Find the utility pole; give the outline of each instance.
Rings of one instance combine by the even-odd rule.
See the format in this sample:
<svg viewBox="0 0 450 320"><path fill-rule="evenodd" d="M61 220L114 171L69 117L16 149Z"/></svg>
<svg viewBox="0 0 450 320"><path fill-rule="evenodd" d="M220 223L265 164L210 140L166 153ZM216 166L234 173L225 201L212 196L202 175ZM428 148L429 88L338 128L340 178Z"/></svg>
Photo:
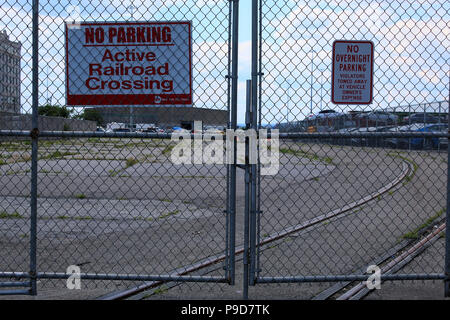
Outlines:
<svg viewBox="0 0 450 320"><path fill-rule="evenodd" d="M313 112L312 110L313 108L313 70L314 66L313 59L315 51L312 48L311 51L311 85L310 94L311 98L310 105L310 114L314 113Z"/></svg>

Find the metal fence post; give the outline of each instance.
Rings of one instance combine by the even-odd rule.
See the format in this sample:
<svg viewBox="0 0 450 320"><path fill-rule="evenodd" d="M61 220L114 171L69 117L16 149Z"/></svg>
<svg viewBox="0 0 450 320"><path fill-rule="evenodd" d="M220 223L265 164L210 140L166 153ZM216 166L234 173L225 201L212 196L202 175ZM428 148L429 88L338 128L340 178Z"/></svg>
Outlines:
<svg viewBox="0 0 450 320"><path fill-rule="evenodd" d="M445 297L450 297L450 148L447 147L447 196L446 219L446 228L445 239L446 243L445 248L446 248L445 253L445 266L444 275L445 273L444 288L445 292L444 293ZM449 117L448 122L449 124L448 132L450 135L450 106L448 111Z"/></svg>
<svg viewBox="0 0 450 320"><path fill-rule="evenodd" d="M230 232L229 239L230 243L229 248L229 257L230 255L229 264L229 279L230 285L235 285L235 239L236 217L236 153L237 147L234 139L233 148L234 149L233 156L233 163L229 165L230 177L229 203L230 215L229 221L230 227ZM231 106L231 129L236 130L237 126L237 102L238 80L238 34L239 4L239 0L233 0L233 9L232 7L233 14L232 21L233 19L232 42L232 69Z"/></svg>
<svg viewBox="0 0 450 320"><path fill-rule="evenodd" d="M39 97L38 93L39 87L39 74L38 58L39 24L39 0L33 0L32 33L32 116L32 128L31 132L32 146L31 173L31 201L30 205L31 209L30 218L30 269L31 291L31 295L37 295L36 279L37 271L37 199L37 171L38 149L38 137L39 133L38 126L38 102Z"/></svg>
<svg viewBox="0 0 450 320"><path fill-rule="evenodd" d="M245 192L244 235L243 272L243 299L246 300L248 299L248 289L250 282L250 249L249 245L250 235L250 218L251 212L253 208L250 196L251 192L251 169L249 164L250 152L250 145L249 138L245 137ZM251 108L252 99L251 98L252 88L252 84L251 80L246 80L246 129L250 129L252 125Z"/></svg>
<svg viewBox="0 0 450 320"><path fill-rule="evenodd" d="M251 125L251 129L256 131L258 126L257 111L258 83L257 79L259 75L258 70L258 0L252 0L252 63L251 67L252 71L251 84ZM256 176L257 172L256 168L256 164L251 164L250 167L251 186L250 190L251 192L250 221L250 273L249 284L254 285L256 258L256 218L257 210L256 187L257 189L256 180ZM256 158L260 158L258 154ZM253 153L256 150L252 150Z"/></svg>

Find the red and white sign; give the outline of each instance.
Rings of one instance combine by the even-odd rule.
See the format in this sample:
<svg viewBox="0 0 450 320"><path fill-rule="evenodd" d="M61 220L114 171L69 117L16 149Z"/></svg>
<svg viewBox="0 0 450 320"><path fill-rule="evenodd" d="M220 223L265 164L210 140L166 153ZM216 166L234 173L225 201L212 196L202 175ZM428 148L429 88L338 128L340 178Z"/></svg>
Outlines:
<svg viewBox="0 0 450 320"><path fill-rule="evenodd" d="M372 41L349 41L337 40L333 42L332 67L332 102L336 104L368 104L372 103L373 95L373 60L374 46Z"/></svg>
<svg viewBox="0 0 450 320"><path fill-rule="evenodd" d="M67 105L192 105L192 63L191 22L113 22L66 24L66 79Z"/></svg>

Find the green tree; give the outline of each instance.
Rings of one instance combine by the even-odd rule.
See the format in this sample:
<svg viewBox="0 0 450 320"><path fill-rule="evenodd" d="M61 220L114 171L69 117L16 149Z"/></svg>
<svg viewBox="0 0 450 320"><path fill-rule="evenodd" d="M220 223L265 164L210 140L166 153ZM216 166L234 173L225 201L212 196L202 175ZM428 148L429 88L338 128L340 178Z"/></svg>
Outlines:
<svg viewBox="0 0 450 320"><path fill-rule="evenodd" d="M88 120L97 122L97 125L100 125L102 123L103 119L101 115L97 110L91 109L84 109L83 112L73 117L75 119Z"/></svg>
<svg viewBox="0 0 450 320"><path fill-rule="evenodd" d="M52 105L47 105L41 106L38 107L38 114L44 116L49 116L58 117L69 118L72 111L68 109L64 106Z"/></svg>

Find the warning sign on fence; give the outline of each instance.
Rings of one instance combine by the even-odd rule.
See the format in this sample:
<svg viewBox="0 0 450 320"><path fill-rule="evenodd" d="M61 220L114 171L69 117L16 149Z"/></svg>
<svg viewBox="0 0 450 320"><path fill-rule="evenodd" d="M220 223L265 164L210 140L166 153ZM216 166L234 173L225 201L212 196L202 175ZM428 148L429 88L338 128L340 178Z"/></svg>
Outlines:
<svg viewBox="0 0 450 320"><path fill-rule="evenodd" d="M374 47L372 41L351 41L337 40L333 42L332 83L332 102L336 104L371 104L373 97L373 57Z"/></svg>
<svg viewBox="0 0 450 320"><path fill-rule="evenodd" d="M102 22L96 23L66 24L66 87L68 105L187 105L192 104L192 77L191 22L132 22L114 23Z"/></svg>

